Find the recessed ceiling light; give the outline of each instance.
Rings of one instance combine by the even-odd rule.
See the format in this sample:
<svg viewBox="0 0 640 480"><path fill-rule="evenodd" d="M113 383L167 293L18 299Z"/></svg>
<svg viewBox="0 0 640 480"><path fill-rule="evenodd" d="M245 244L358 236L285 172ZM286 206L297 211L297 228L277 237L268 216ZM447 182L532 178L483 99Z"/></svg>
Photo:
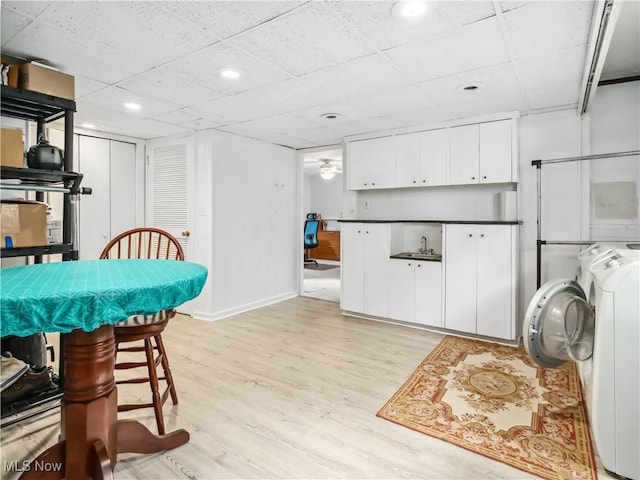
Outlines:
<svg viewBox="0 0 640 480"><path fill-rule="evenodd" d="M95 129L96 127L96 125L89 123L85 123L81 124L81 127L89 129Z"/></svg>
<svg viewBox="0 0 640 480"><path fill-rule="evenodd" d="M222 77L228 79L236 79L240 77L242 73L238 70L233 68L222 68L218 70L218 74Z"/></svg>
<svg viewBox="0 0 640 480"><path fill-rule="evenodd" d="M128 109L133 110L139 110L143 107L140 104L132 102L128 102L123 105Z"/></svg>
<svg viewBox="0 0 640 480"><path fill-rule="evenodd" d="M427 5L425 1L417 0L400 0L393 5L391 11L392 16L396 18L408 19L412 19L420 16L426 13L427 9Z"/></svg>
<svg viewBox="0 0 640 480"><path fill-rule="evenodd" d="M342 115L339 113L325 113L321 115L321 119L322 118L329 120L333 120L338 118Z"/></svg>

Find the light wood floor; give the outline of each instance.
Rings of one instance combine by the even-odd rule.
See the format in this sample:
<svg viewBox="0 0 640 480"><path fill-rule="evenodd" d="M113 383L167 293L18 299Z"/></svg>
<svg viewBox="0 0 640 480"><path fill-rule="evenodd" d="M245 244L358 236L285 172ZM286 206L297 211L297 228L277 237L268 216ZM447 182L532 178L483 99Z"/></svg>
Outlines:
<svg viewBox="0 0 640 480"><path fill-rule="evenodd" d="M115 471L117 479L340 479L344 478L365 479L526 479L535 477L505 465L376 417L376 413L444 336L418 329L342 316L336 303L299 297L291 300L211 323L199 321L183 316L173 319L164 335L177 383L180 405L173 406L167 401L165 414L168 430L185 427L191 434L191 442L177 449L153 455L121 455ZM59 414L55 412L2 430L2 461L29 460L57 440ZM129 399L144 395L148 392L144 386L122 386L119 393ZM152 411L139 410L129 413L155 429ZM16 479L18 474L2 471L1 479ZM600 469L600 478L612 478Z"/></svg>

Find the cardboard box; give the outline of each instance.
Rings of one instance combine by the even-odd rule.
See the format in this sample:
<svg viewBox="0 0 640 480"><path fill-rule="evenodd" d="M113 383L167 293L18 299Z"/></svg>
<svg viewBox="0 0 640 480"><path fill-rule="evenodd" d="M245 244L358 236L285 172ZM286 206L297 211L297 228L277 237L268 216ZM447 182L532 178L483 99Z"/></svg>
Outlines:
<svg viewBox="0 0 640 480"><path fill-rule="evenodd" d="M70 75L32 63L28 63L20 66L19 79L19 87L23 89L40 92L46 94L71 100L75 100L75 78Z"/></svg>
<svg viewBox="0 0 640 480"><path fill-rule="evenodd" d="M24 143L22 130L18 129L0 128L0 165L5 166L22 168L24 165Z"/></svg>
<svg viewBox="0 0 640 480"><path fill-rule="evenodd" d="M47 246L47 222L46 217L47 205L41 202L17 201L1 201L0 206L1 238L1 248L14 248L40 246Z"/></svg>

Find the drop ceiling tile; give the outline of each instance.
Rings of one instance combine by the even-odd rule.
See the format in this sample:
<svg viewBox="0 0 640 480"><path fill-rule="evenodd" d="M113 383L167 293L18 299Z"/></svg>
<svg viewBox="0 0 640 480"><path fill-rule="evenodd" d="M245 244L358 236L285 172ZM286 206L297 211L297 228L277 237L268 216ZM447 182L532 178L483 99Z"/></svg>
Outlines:
<svg viewBox="0 0 640 480"><path fill-rule="evenodd" d="M76 102L81 99L87 96L97 92L103 89L111 87L109 85L101 82L76 75L74 79L75 83L75 92Z"/></svg>
<svg viewBox="0 0 640 480"><path fill-rule="evenodd" d="M278 111L267 111L262 106L247 99L244 94L238 94L223 97L207 102L200 103L191 107L193 110L205 113L204 118L207 118L212 115L216 118L222 118L225 124L231 124L259 118L265 117L279 113Z"/></svg>
<svg viewBox="0 0 640 480"><path fill-rule="evenodd" d="M217 43L187 56L174 61L166 66L166 71L177 80L182 81L184 85L197 84L227 94L236 93L291 78L289 74L265 61L260 58L226 43ZM232 67L240 70L243 75L238 79L234 80L224 79L218 75L217 70L226 67Z"/></svg>
<svg viewBox="0 0 640 480"><path fill-rule="evenodd" d="M52 4L48 1L27 1L21 0L19 1L3 0L2 4L3 16L5 13L4 9L19 12L33 19L40 15L45 10ZM4 27L4 22L2 26Z"/></svg>
<svg viewBox="0 0 640 480"><path fill-rule="evenodd" d="M548 52L514 61L514 66L523 87L526 91L532 109L548 108L557 105L567 105L577 103L582 81L586 51L586 46L582 45L555 52ZM557 74L562 71L562 75Z"/></svg>
<svg viewBox="0 0 640 480"><path fill-rule="evenodd" d="M509 58L497 20L493 17L445 33L431 38L426 42L414 42L386 51L386 55L408 73L417 81L422 81L446 76L466 71L470 71L506 62Z"/></svg>
<svg viewBox="0 0 640 480"><path fill-rule="evenodd" d="M1 43L3 46L3 54L5 49L4 46L20 32L26 28L33 20L15 11L5 7L4 2L0 11L0 27L1 25L0 33Z"/></svg>
<svg viewBox="0 0 640 480"><path fill-rule="evenodd" d="M417 19L402 20L391 16L391 8L395 2L381 1L347 1L345 2L330 2L329 5L341 14L345 19L363 32L378 49L384 50L413 41L424 41L426 37L463 25L496 15L491 1L451 1L427 2L428 8L426 15Z"/></svg>
<svg viewBox="0 0 640 480"><path fill-rule="evenodd" d="M489 105L507 102L514 109L520 108L518 102L520 89L514 68L511 63L506 63L471 72L465 72L420 83L419 87L429 93L431 97L437 99L437 108L443 110L454 106L469 105L480 103ZM465 91L460 88L467 85L474 85L479 87L476 91Z"/></svg>
<svg viewBox="0 0 640 480"><path fill-rule="evenodd" d="M119 87L110 87L87 96L84 100L84 104L102 108L107 111L113 111L117 112L122 111L132 118L152 117L160 114L178 109L180 105L172 102L134 93ZM138 103L143 107L139 110L127 110L123 105L128 102L133 102Z"/></svg>
<svg viewBox="0 0 640 480"><path fill-rule="evenodd" d="M26 58L46 59L52 65L64 72L74 75L78 75L104 83L111 84L131 76L145 69L135 62L124 62L121 53L108 50L98 44L88 45L86 39L58 30L48 25L36 22L15 36L9 43L3 46L3 51Z"/></svg>
<svg viewBox="0 0 640 480"><path fill-rule="evenodd" d="M221 128L224 130L231 127L235 133L240 133L244 131L251 136L257 135L263 133L268 133L285 134L308 128L313 128L318 126L298 116L289 114L282 114L234 124Z"/></svg>
<svg viewBox="0 0 640 480"><path fill-rule="evenodd" d="M209 1L191 2L188 9L183 2L170 1L160 3L160 8L164 8L173 15L180 17L201 28L213 38L220 40L240 33L262 23L266 22L300 6L304 1Z"/></svg>
<svg viewBox="0 0 640 480"><path fill-rule="evenodd" d="M188 73L182 74L176 74L175 71L165 66L162 66L142 73L130 79L119 83L118 86L136 94L143 95L148 95L160 99L169 99L176 103L184 105L192 105L211 100L225 95L223 93L210 86L189 80Z"/></svg>
<svg viewBox="0 0 640 480"><path fill-rule="evenodd" d="M579 1L554 1L552 2L534 2L527 6L510 11L504 14L507 38L512 48L515 59L537 55L546 52L552 52L578 45L583 45L587 43L591 27L591 20L594 10L595 2Z"/></svg>
<svg viewBox="0 0 640 480"><path fill-rule="evenodd" d="M341 133L337 132L330 128L326 127L312 127L312 128L297 130L291 133L292 136L315 145L333 145L342 143L344 137Z"/></svg>
<svg viewBox="0 0 640 480"><path fill-rule="evenodd" d="M183 127L162 122L150 119L138 119L136 120L122 125L121 128L122 134L125 135L137 138L141 138L146 140L171 136L184 135L190 133L189 129Z"/></svg>
<svg viewBox="0 0 640 480"><path fill-rule="evenodd" d="M362 122L383 115L418 108L433 108L435 104L424 91L413 85L394 88L360 96L350 97L339 102L325 104L294 112L296 116L302 117L314 123L324 125L334 129L340 129L342 125L350 125L356 122ZM336 119L332 120L324 120L321 115L327 112L336 112L342 115Z"/></svg>
<svg viewBox="0 0 640 480"><path fill-rule="evenodd" d="M241 94L250 102L263 107L271 114L280 113L308 108L315 106L338 102L342 100L396 86L400 87L409 83L388 59L383 54L376 54L319 72L315 72L304 76L270 85Z"/></svg>
<svg viewBox="0 0 640 480"><path fill-rule="evenodd" d="M134 62L148 68L168 61L212 43L214 39L203 30L179 18L169 15L154 2L52 2L51 7L37 20L44 21L61 31L85 40L85 48L90 51L99 46L103 49L120 55L120 63L127 61ZM87 44L87 39L92 39L91 43Z"/></svg>
<svg viewBox="0 0 640 480"><path fill-rule="evenodd" d="M189 122L193 122L204 119L202 113L191 110L187 108L183 108L172 111L159 114L152 117L154 119L166 123L170 123L177 124L182 126Z"/></svg>
<svg viewBox="0 0 640 480"><path fill-rule="evenodd" d="M323 2L308 2L304 6L244 33L230 40L231 44L254 54L292 74L297 76L316 71L374 53L373 47L364 42L355 30L351 29L326 7Z"/></svg>

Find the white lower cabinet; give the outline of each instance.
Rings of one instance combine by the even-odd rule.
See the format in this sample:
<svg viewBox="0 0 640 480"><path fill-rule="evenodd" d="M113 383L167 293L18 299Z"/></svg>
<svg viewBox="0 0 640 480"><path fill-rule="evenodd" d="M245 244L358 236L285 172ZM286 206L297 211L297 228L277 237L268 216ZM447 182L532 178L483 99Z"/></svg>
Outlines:
<svg viewBox="0 0 640 480"><path fill-rule="evenodd" d="M396 259L389 259L388 301L388 316L392 319L436 327L442 327L442 283L441 272L442 267L440 262Z"/></svg>
<svg viewBox="0 0 640 480"><path fill-rule="evenodd" d="M469 225L447 224L444 230L445 300L444 327L455 331L511 340L515 339L515 240L516 230L514 226L506 225Z"/></svg>
<svg viewBox="0 0 640 480"><path fill-rule="evenodd" d="M389 258L389 224L361 223L342 223L341 228L341 308L346 311L381 317L387 317L388 313L387 294L387 281Z"/></svg>

